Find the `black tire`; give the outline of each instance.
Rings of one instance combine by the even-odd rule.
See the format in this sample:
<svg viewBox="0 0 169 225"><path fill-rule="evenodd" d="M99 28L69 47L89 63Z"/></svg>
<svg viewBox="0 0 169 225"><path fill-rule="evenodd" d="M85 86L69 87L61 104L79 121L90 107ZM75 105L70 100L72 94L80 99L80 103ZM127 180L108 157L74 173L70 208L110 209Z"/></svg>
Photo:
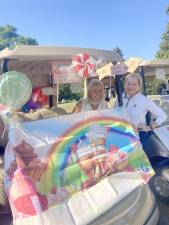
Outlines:
<svg viewBox="0 0 169 225"><path fill-rule="evenodd" d="M149 183L152 190L155 195L161 202L169 204L169 168L164 168L162 169L156 169L156 175L154 175L151 179Z"/></svg>

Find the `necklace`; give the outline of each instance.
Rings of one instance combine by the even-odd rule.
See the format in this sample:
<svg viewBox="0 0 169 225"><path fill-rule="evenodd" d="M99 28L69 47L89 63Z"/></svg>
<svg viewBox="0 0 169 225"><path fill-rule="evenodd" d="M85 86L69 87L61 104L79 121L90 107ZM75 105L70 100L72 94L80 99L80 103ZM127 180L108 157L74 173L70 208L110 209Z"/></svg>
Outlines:
<svg viewBox="0 0 169 225"><path fill-rule="evenodd" d="M128 96L126 92L125 94L125 98L128 100L126 104L126 109L128 106L129 102L131 99L133 97L137 94L139 93L137 92L133 94L129 96Z"/></svg>

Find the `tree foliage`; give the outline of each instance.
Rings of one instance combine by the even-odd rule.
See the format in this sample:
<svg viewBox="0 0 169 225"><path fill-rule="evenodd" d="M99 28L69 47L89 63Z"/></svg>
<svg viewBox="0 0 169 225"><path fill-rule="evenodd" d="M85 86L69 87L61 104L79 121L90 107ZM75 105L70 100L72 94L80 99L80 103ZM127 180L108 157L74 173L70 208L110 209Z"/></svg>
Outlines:
<svg viewBox="0 0 169 225"><path fill-rule="evenodd" d="M37 43L36 39L28 37L25 37L17 33L17 29L14 26L7 24L8 25L0 26L0 51L8 47L9 48L13 48L17 45L38 45L38 41Z"/></svg>
<svg viewBox="0 0 169 225"><path fill-rule="evenodd" d="M79 84L81 83L74 83L72 84L64 84L60 85L59 90L59 101L62 101L64 99L66 101L78 100L83 97L84 92L83 89L83 83Z"/></svg>
<svg viewBox="0 0 169 225"><path fill-rule="evenodd" d="M169 59L169 21L166 26L166 29L161 38L161 42L159 46L161 48L157 51L156 55L156 58L163 59ZM167 15L169 15L169 7L168 5L166 11Z"/></svg>
<svg viewBox="0 0 169 225"><path fill-rule="evenodd" d="M161 94L162 90L161 91L162 84L164 84L166 83L162 80L156 79L158 80L147 80L146 83L147 94L150 95L157 95Z"/></svg>
<svg viewBox="0 0 169 225"><path fill-rule="evenodd" d="M115 55L117 59L117 61L123 61L124 57L123 59L123 54L121 49L118 47L114 47L116 48L112 48L114 49L112 50Z"/></svg>

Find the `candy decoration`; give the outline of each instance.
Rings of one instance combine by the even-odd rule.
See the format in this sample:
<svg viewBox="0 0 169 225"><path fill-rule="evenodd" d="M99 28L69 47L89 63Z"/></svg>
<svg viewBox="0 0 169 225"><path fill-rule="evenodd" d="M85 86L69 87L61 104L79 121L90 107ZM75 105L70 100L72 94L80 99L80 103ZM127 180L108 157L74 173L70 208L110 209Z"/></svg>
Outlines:
<svg viewBox="0 0 169 225"><path fill-rule="evenodd" d="M32 109L36 109L40 108L44 106L48 106L49 105L49 101L48 96L43 94L42 89L41 87L35 87L37 88L33 88L32 93L32 94L29 100L22 108L23 111L25 112L29 112L31 108Z"/></svg>
<svg viewBox="0 0 169 225"><path fill-rule="evenodd" d="M120 64L117 64L113 66L112 65L111 71L113 76L115 76L125 74L128 72L128 66L127 65L123 63L118 63Z"/></svg>
<svg viewBox="0 0 169 225"><path fill-rule="evenodd" d="M29 99L31 95L32 91L32 86L30 81L26 76L26 75L20 72L14 71L10 71L3 74L2 73L2 78L0 81L0 103L1 103L6 106L9 107L10 110L14 110L14 111L21 108Z"/></svg>
<svg viewBox="0 0 169 225"><path fill-rule="evenodd" d="M86 53L81 53L83 54L79 54L73 57L72 62L72 64L74 71L82 77L86 78L92 76L96 75L95 74L95 68L96 68L94 59L91 57Z"/></svg>

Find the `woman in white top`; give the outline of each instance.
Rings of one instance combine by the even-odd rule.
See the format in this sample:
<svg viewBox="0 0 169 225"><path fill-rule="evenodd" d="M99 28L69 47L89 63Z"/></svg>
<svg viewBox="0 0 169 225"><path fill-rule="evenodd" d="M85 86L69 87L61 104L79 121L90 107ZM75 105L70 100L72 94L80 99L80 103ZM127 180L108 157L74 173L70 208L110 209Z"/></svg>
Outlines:
<svg viewBox="0 0 169 225"><path fill-rule="evenodd" d="M146 152L149 157L151 156L152 152L147 152L150 151L147 147L148 139L152 133L152 129L156 128L166 120L167 116L160 107L156 105L153 101L142 94L140 92L142 85L142 81L139 75L135 74L130 74L125 77L124 87L125 91L123 94L123 105L126 109L128 113L130 119L133 124L138 128L140 140L143 146L143 148ZM146 115L148 111L152 113L155 118L152 122L151 120L149 127L146 122ZM115 106L119 105L118 104L116 100Z"/></svg>
<svg viewBox="0 0 169 225"><path fill-rule="evenodd" d="M72 113L77 112L82 112L94 110L98 110L101 109L108 108L107 104L104 98L104 88L102 82L97 79L92 79L89 83L87 87L87 98L81 99L75 106L72 112Z"/></svg>

